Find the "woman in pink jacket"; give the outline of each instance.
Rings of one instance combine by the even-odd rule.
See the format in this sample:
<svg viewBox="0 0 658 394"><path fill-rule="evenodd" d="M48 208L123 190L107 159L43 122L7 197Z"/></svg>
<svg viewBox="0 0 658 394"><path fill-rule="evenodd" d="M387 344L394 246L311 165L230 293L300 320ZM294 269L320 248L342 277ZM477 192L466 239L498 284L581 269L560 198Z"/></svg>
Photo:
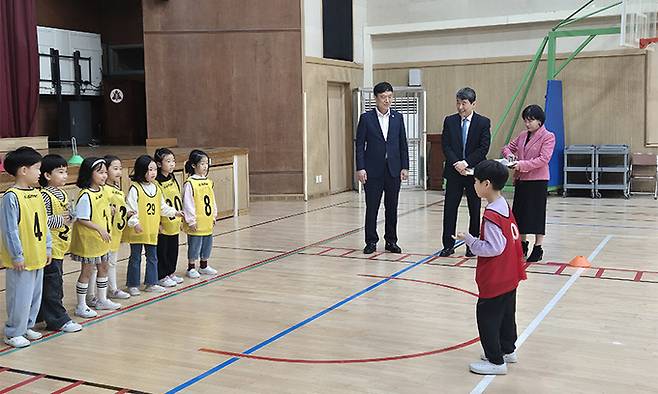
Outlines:
<svg viewBox="0 0 658 394"><path fill-rule="evenodd" d="M547 191L547 186L549 178L549 162L552 156L555 144L555 136L544 127L545 113L539 105L530 105L524 109L522 115L527 129L502 149L503 156L512 162L518 162L512 167L515 171L515 191L513 205L513 213L516 219L522 238L523 256L527 256L529 243L526 238L528 234L535 234L535 243L531 253L527 258L527 262L533 262L540 261L543 257L542 245L545 234Z"/></svg>

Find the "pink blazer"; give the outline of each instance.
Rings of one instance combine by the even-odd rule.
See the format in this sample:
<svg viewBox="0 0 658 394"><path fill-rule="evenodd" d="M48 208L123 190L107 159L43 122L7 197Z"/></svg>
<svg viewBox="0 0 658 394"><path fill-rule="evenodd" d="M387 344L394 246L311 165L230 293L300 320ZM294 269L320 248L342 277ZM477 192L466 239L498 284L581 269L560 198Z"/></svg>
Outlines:
<svg viewBox="0 0 658 394"><path fill-rule="evenodd" d="M543 126L536 131L526 146L525 142L528 134L527 130L522 133L503 148L502 153L504 157L514 154L519 161L519 168L515 173L515 179L520 180L548 180L550 176L548 164L552 156L555 145L555 136Z"/></svg>

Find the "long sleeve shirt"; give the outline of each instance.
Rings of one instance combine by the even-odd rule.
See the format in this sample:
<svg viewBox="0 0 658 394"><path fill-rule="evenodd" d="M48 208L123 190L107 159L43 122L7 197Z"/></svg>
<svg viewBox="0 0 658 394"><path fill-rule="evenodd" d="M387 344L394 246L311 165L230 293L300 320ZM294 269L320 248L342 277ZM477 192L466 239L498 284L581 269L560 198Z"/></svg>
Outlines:
<svg viewBox="0 0 658 394"><path fill-rule="evenodd" d="M63 215L53 215L53 203L50 195L42 190L42 196L44 200L48 217L47 220L47 224L49 229L55 229L63 227L65 223ZM61 189L54 187L46 187L46 189L58 198L62 203L65 199L64 193Z"/></svg>
<svg viewBox="0 0 658 394"><path fill-rule="evenodd" d="M24 263L24 258L23 247L19 235L19 218L20 212L18 199L14 193L5 193L0 203L0 235L7 250L12 258L12 263ZM51 257L52 247L52 237L49 229L46 229L46 241L47 255Z"/></svg>
<svg viewBox="0 0 658 394"><path fill-rule="evenodd" d="M468 246L473 254L484 257L493 257L502 254L505 249L507 241L502 231L497 225L485 220L484 223L484 233L482 239L476 238L469 234L466 234L465 242ZM489 204L485 209L490 209L504 216L509 216L509 207L505 199L502 196Z"/></svg>
<svg viewBox="0 0 658 394"><path fill-rule="evenodd" d="M126 200L127 211L135 212L128 221L128 227L136 227L139 223L138 194L137 188L131 185ZM178 211L173 207L169 206L161 194L161 210L160 215L166 217L174 217ZM150 196L155 196L158 186L154 183L141 183L145 193Z"/></svg>
<svg viewBox="0 0 658 394"><path fill-rule="evenodd" d="M186 182L183 187L182 195L183 199L183 209L184 219L186 223L190 226L196 225L196 211L194 198L193 193L192 185L188 182ZM200 176L195 174L189 177L195 179L204 179L207 177ZM213 208L213 212L216 217L218 212L215 198L215 204Z"/></svg>

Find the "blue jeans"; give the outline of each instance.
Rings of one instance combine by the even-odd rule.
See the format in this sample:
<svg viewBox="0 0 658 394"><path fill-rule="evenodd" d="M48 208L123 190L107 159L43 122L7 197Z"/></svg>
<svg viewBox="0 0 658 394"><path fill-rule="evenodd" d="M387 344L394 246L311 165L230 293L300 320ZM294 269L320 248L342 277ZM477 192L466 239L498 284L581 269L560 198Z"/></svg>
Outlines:
<svg viewBox="0 0 658 394"><path fill-rule="evenodd" d="M138 244L130 244L131 252L128 266L127 277L127 287L139 287L140 283L140 270L142 246L145 250L146 258L146 271L144 284L148 286L157 284L158 280L157 255L157 249L156 245Z"/></svg>
<svg viewBox="0 0 658 394"><path fill-rule="evenodd" d="M202 260L207 261L210 256L212 248L213 235L201 236L188 235L187 239L188 245L188 260L192 262Z"/></svg>

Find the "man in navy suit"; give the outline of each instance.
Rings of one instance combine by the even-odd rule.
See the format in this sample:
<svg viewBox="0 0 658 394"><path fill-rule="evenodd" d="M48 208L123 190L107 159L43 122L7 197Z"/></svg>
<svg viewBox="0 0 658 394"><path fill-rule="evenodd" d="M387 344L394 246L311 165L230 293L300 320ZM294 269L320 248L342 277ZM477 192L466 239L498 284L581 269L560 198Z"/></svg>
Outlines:
<svg viewBox="0 0 658 394"><path fill-rule="evenodd" d="M382 195L384 193L385 216L385 249L394 253L401 253L401 249L397 244L397 208L401 181L408 178L409 161L407 139L402 115L398 112L390 109L393 98L393 87L387 82L380 82L373 88L376 99L376 108L366 112L361 115L358 123L356 141L356 164L358 180L364 185L366 198L365 239L366 246L362 252L369 254L375 252L379 237L377 233L377 217Z"/></svg>
<svg viewBox="0 0 658 394"><path fill-rule="evenodd" d="M444 154L446 159L444 173L446 184L443 219L443 250L439 253L443 258L453 254L455 241L453 237L456 229L457 213L463 194L467 196L470 223L468 232L477 238L480 233L480 216L481 200L477 195L474 188L474 177L468 174L467 169L472 169L479 163L485 160L490 146L490 120L474 112L476 104L476 94L473 89L466 87L459 90L456 95L456 105L458 113L446 117L443 124L442 145ZM466 253L466 257L474 257L468 247Z"/></svg>

